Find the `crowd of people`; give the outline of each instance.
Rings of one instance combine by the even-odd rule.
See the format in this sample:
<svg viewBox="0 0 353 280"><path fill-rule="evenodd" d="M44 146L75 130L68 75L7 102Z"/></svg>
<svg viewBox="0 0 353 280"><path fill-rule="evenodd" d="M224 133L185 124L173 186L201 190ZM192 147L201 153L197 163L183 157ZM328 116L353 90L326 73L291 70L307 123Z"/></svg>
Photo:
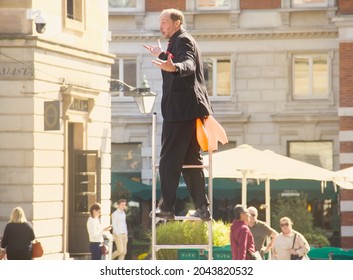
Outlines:
<svg viewBox="0 0 353 280"><path fill-rule="evenodd" d="M255 207L251 206L247 208L242 205L236 205L234 209L234 219L231 226L230 233L230 239L232 259L237 260L245 260L260 259L264 258L264 254L269 253L270 259L275 260L280 260L309 259L307 255L310 249L308 242L302 234L293 229L293 221L288 217L282 217L279 222L281 232L279 233L262 221L258 220L258 211ZM112 254L112 259L124 260L127 252L128 232L125 213L127 201L121 198L116 204L116 210L112 213L111 218L112 224L105 227L100 223L101 209L101 205L97 203L92 204L90 208L90 215L87 221L87 228L89 239L89 247L92 260L101 260L103 252L101 248L104 244L103 233L112 231L116 249ZM32 260L32 243L35 239L35 235L31 223L27 221L24 211L21 207L15 207L11 213L9 221L5 227L1 241L0 254L0 259L5 258L5 252L8 260Z"/></svg>
<svg viewBox="0 0 353 280"><path fill-rule="evenodd" d="M282 231L279 233L264 222L257 219L258 215L258 210L254 207L247 208L242 205L236 205L234 209L234 215L235 217L231 226L230 241L231 245L232 259L237 260L241 260L264 259L264 254L270 252L269 257L272 260L301 260L310 259L307 255L310 249L308 242L302 234L292 228L293 223L289 217L282 217L279 222Z"/></svg>

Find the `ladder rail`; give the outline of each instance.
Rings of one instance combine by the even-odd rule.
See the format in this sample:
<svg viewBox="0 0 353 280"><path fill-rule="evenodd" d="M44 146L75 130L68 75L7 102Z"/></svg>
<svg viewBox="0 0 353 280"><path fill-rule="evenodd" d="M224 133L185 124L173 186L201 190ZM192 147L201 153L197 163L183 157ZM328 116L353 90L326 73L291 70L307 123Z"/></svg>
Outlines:
<svg viewBox="0 0 353 280"><path fill-rule="evenodd" d="M152 260L156 260L156 252L161 249L176 249L183 248L204 249L208 249L208 259L212 261L213 251L212 224L212 219L208 221L208 244L198 245L187 245L183 244L171 245L161 245L156 243L156 207L157 203L156 194L156 182L158 165L156 163L156 137L157 121L157 117L156 113L153 113L152 118L152 171L152 242L152 255L151 253ZM211 218L213 217L213 190L212 167L212 152L209 151L209 165L183 165L182 169L183 168L204 168L208 169L209 176L208 179L208 187L209 207ZM198 218L188 217L176 216L174 220L202 220Z"/></svg>
<svg viewBox="0 0 353 280"><path fill-rule="evenodd" d="M157 117L156 113L153 113L152 120L152 245L152 260L156 260L156 249L155 251L156 245L156 179L157 173L156 175L157 169L155 168L156 164L156 135Z"/></svg>

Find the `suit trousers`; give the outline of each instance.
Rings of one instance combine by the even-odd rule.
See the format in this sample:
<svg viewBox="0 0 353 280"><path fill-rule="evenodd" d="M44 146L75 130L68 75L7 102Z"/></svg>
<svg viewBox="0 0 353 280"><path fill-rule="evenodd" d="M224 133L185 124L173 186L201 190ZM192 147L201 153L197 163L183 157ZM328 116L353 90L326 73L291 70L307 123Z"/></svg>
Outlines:
<svg viewBox="0 0 353 280"><path fill-rule="evenodd" d="M127 252L128 234L113 234L114 240L116 247L116 252L115 250L112 254L112 260L118 258L118 260L124 260Z"/></svg>
<svg viewBox="0 0 353 280"><path fill-rule="evenodd" d="M162 146L160 156L159 170L161 186L161 199L159 203L160 210L174 212L174 209L176 201L176 194L181 174L183 175L186 185L195 205L196 209L204 205L208 205L209 204L205 189L205 180L204 173L202 168L182 168L183 165L202 165L202 158L200 152L200 147L196 138L196 123L195 118L191 120L172 122L163 121L162 138Z"/></svg>

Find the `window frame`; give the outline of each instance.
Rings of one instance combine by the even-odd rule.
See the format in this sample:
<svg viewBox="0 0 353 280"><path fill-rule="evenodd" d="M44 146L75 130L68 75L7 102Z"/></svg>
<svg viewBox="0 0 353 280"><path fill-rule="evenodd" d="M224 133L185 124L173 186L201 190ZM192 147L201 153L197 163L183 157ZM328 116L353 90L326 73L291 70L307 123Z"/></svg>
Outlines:
<svg viewBox="0 0 353 280"><path fill-rule="evenodd" d="M141 81L140 76L141 78L141 72L140 68L141 64L141 57L139 56L120 56L115 58L115 61L119 61L119 75L118 80L125 82L124 81L124 60L130 59L136 59L136 81L136 85L129 85L134 87L138 87L141 85ZM123 93L125 92L115 91L114 97L130 97L131 99L131 96L127 96ZM114 79L113 76L112 79Z"/></svg>
<svg viewBox="0 0 353 280"><path fill-rule="evenodd" d="M138 142L122 142L124 143L116 142L112 142L111 145L111 172L119 174L140 174L142 173L143 165L143 161L142 150L143 144L144 143L136 141ZM129 169L125 167L122 169L115 168L118 166L112 161L117 161L121 163L125 161L124 160L120 158L119 157L119 156L123 156L125 152L128 152L131 151L133 156L133 154L138 154L137 159L137 168L135 169ZM116 153L116 151L118 151L121 153Z"/></svg>
<svg viewBox="0 0 353 280"><path fill-rule="evenodd" d="M144 12L145 10L145 0L136 0L136 7L111 7L108 0L108 6L109 12Z"/></svg>
<svg viewBox="0 0 353 280"><path fill-rule="evenodd" d="M63 14L64 20L64 24L65 28L71 29L77 31L84 32L86 27L86 0L65 0L64 3L64 10ZM74 7L76 7L75 2L79 3L81 5L78 5L81 10L81 19L75 18L75 13L74 11L73 18L68 17L68 1L72 2Z"/></svg>
<svg viewBox="0 0 353 280"><path fill-rule="evenodd" d="M323 7L328 7L329 5L329 0L323 0L326 2L324 3L304 3L294 4L294 0L290 0L290 4L292 8L306 8Z"/></svg>
<svg viewBox="0 0 353 280"><path fill-rule="evenodd" d="M200 11L215 11L213 10L227 11L232 9L232 2L233 1L229 0L229 5L227 6L223 6L217 7L219 6L205 7L199 7L199 1L201 0L194 0L194 2L195 10Z"/></svg>
<svg viewBox="0 0 353 280"><path fill-rule="evenodd" d="M320 167L330 170L333 170L334 168L334 140L310 140L306 141L302 140L290 140L288 141L287 142L287 153L288 157L305 162L313 165L317 166L319 165L316 165L311 162L306 161L302 159L299 159L295 157L292 157L291 150L291 144L306 143L312 143L316 145L319 143L331 143L331 157L330 162L331 168L326 167L323 163ZM321 155L323 153L318 153L318 155Z"/></svg>
<svg viewBox="0 0 353 280"><path fill-rule="evenodd" d="M212 61L213 69L213 73L212 77L213 81L217 81L213 83L213 95L208 95L209 99L212 100L228 100L233 96L234 88L234 80L233 76L234 70L234 60L232 55L208 55L204 54L202 58L202 62L204 63L206 59L211 59ZM218 95L218 89L217 91L218 85L217 75L218 67L218 63L214 64L220 60L229 60L230 66L230 91L229 95L225 96L222 96ZM205 81L206 83L206 78Z"/></svg>
<svg viewBox="0 0 353 280"><path fill-rule="evenodd" d="M291 80L290 88L291 92L290 96L292 101L313 100L329 100L332 95L332 54L327 51L321 52L304 52L292 53L290 61L290 69L291 77L290 82ZM310 91L307 95L303 96L299 96L299 97L295 95L295 58L300 56L303 57L308 57L311 62L315 58L321 55L327 55L327 80L328 78L327 85L327 95L321 95L317 96L313 95L313 90L312 92L313 87L312 80L313 75L312 62L310 65L309 73Z"/></svg>

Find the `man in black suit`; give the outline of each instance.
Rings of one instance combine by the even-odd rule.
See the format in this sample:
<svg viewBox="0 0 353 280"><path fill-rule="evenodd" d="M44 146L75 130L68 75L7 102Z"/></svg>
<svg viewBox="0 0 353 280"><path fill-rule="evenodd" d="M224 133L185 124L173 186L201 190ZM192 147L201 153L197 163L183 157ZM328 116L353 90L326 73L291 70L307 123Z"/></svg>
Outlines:
<svg viewBox="0 0 353 280"><path fill-rule="evenodd" d="M193 216L206 220L210 220L209 203L205 190L205 180L202 168L182 168L183 165L202 165L202 159L199 145L196 138L196 119L205 117L213 113L208 97L204 79L203 68L200 51L193 37L185 31L183 27L184 17L181 11L174 9L162 10L160 17L160 30L164 38L169 40L167 51L163 51L159 40L157 46L143 45L158 59L151 61L162 70L163 83L162 110L163 122L160 161L159 167L162 197L155 216L167 219L174 219L174 208L176 200L176 192L179 184L180 174L182 173L187 186L195 205L196 211Z"/></svg>

